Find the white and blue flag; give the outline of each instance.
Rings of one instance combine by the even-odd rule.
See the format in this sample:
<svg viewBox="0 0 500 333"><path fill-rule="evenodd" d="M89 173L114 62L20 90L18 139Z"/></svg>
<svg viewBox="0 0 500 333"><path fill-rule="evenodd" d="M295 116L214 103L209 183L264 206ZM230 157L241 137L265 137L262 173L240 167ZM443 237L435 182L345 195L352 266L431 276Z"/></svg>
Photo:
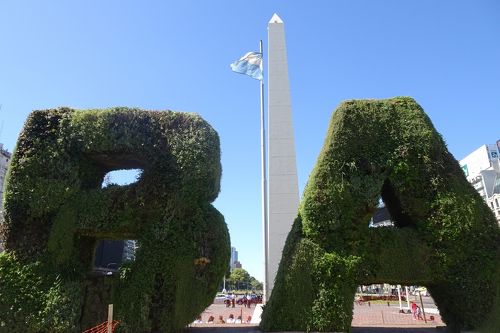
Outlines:
<svg viewBox="0 0 500 333"><path fill-rule="evenodd" d="M241 58L230 65L232 70L235 72L247 75L258 80L263 80L263 74L262 53L256 52L248 52Z"/></svg>

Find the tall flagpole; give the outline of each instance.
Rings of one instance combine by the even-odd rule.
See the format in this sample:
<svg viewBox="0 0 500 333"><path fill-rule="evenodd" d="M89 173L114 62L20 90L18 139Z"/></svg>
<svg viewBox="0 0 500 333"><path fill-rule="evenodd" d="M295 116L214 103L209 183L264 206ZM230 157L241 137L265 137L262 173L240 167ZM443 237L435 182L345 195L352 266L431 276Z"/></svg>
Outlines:
<svg viewBox="0 0 500 333"><path fill-rule="evenodd" d="M264 272L263 295L263 303L264 305L267 299L268 275L268 229L267 188L266 165L266 152L265 129L264 104L264 82L263 78L260 82L260 104L261 126L261 156L262 164L261 168L262 178L262 212L263 230L264 260ZM263 43L260 39L260 52L263 59Z"/></svg>

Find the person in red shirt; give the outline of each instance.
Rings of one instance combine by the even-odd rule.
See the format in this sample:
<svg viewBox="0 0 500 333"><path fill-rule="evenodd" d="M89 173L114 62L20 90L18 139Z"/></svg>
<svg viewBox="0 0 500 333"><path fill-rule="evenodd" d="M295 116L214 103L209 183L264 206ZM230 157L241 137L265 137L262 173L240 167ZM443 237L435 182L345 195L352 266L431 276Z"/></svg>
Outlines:
<svg viewBox="0 0 500 333"><path fill-rule="evenodd" d="M415 302L411 302L411 311L413 316L413 320L417 320L417 304Z"/></svg>

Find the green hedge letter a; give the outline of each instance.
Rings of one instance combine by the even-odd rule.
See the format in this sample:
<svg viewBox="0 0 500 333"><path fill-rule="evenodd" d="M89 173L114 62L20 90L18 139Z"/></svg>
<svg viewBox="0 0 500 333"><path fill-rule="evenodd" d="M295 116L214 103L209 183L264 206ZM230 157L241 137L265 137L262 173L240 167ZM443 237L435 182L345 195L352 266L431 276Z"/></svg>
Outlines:
<svg viewBox="0 0 500 333"><path fill-rule="evenodd" d="M272 331L350 331L353 311L353 300L357 286L378 283L427 286L439 309L442 318L452 332L477 328L484 332L500 332L500 231L493 215L477 192L468 183L460 166L447 149L445 144L420 106L412 98L394 98L385 100L353 100L342 103L332 116L325 143L305 190L298 214L287 240L272 295L263 313L261 328ZM393 227L369 228L369 222L382 198L391 216Z"/></svg>

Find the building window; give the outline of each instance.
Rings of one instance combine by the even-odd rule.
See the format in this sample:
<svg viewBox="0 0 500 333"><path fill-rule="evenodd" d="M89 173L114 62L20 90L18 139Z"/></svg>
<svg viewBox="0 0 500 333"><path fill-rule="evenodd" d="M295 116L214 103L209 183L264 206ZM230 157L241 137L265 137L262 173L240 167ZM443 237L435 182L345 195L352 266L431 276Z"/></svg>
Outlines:
<svg viewBox="0 0 500 333"><path fill-rule="evenodd" d="M491 209L493 210L494 209L494 205L493 202L490 202Z"/></svg>
<svg viewBox="0 0 500 333"><path fill-rule="evenodd" d="M499 208L499 205L498 200L499 199L495 198L495 203L497 208Z"/></svg>
<svg viewBox="0 0 500 333"><path fill-rule="evenodd" d="M495 182L495 184L493 193L500 193L500 176L497 175Z"/></svg>

